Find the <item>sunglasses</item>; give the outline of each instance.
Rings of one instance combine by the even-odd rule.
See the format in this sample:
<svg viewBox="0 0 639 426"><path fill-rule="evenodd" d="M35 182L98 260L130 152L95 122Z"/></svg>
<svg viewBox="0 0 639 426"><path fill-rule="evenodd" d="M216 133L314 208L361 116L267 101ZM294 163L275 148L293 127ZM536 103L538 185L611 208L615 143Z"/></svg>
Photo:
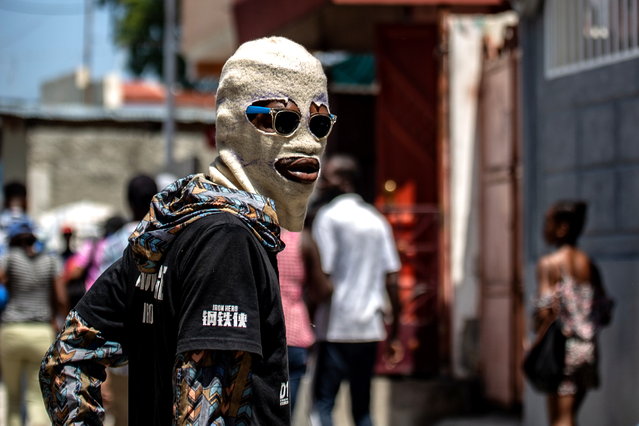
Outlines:
<svg viewBox="0 0 639 426"><path fill-rule="evenodd" d="M252 105L247 107L246 112L247 115L256 114L270 114L272 119L273 127L277 134L284 136L290 136L298 129L301 121L301 114L295 111L291 110L265 107ZM317 113L311 115L308 122L308 127L310 131L316 138L320 139L329 135L338 116L331 114L321 114Z"/></svg>

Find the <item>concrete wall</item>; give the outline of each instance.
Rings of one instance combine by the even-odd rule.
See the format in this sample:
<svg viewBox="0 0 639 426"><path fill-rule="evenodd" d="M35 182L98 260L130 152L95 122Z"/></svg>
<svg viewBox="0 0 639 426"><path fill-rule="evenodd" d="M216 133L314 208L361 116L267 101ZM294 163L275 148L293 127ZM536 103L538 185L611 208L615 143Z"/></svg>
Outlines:
<svg viewBox="0 0 639 426"><path fill-rule="evenodd" d="M43 104L59 104L63 103L80 104L84 103L85 97L84 88L88 82L89 76L86 70L80 69L45 82L41 86L40 96Z"/></svg>
<svg viewBox="0 0 639 426"><path fill-rule="evenodd" d="M125 197L125 185L129 178L138 173L145 173L154 176L162 172L164 157L163 137L159 126L137 125L66 125L58 123L49 124L44 122L29 127L26 139L29 148L27 163L31 213L36 216L46 210L77 201L84 200L108 204L125 216L129 215ZM182 173L191 173L195 158L199 166L199 171L203 171L215 155L207 145L203 130L178 131L174 148L175 162L182 165Z"/></svg>
<svg viewBox="0 0 639 426"><path fill-rule="evenodd" d="M105 76L101 79L96 81L90 81L90 77L89 72L85 69L81 68L73 72L45 82L41 85L40 98L41 105L80 105L85 104L100 105L110 108L116 108L122 106L123 91L122 82L119 76L113 73Z"/></svg>
<svg viewBox="0 0 639 426"><path fill-rule="evenodd" d="M614 323L601 334L600 343L602 387L588 394L579 416L579 425L634 425L639 423L639 406L635 401L639 388L639 332L636 326L639 319L639 152L639 58L549 80L543 76L543 23L540 15L522 22L525 192L524 196L525 216L525 283L529 313L530 299L535 293L535 264L538 258L549 250L540 236L544 211L558 198L582 198L589 202L589 216L581 245L599 265L608 291L617 302ZM524 408L526 425L543 425L548 424L543 397L526 387Z"/></svg>
<svg viewBox="0 0 639 426"><path fill-rule="evenodd" d="M0 159L3 165L2 172L3 173L2 180L3 185L13 180L24 182L26 178L27 151L26 146L23 142L26 136L26 128L24 120L8 117L2 118L2 125L0 128L2 132L2 141Z"/></svg>

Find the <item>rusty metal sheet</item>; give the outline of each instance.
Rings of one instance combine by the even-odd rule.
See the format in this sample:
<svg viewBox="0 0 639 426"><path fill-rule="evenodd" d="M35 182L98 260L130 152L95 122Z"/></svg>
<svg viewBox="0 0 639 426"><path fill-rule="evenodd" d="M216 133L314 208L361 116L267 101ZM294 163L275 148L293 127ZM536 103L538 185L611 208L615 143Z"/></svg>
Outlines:
<svg viewBox="0 0 639 426"><path fill-rule="evenodd" d="M393 228L402 262L400 277L400 297L404 308L399 332L408 350L405 362L395 367L386 366L380 356L377 373L410 374L438 374L440 350L439 339L441 322L439 307L440 284L439 275L439 249L440 217L438 202L439 166L437 144L437 85L438 66L435 55L438 37L437 25L388 25L379 27L377 38L378 81L380 88L377 100L376 127L378 205L386 214ZM387 188L391 181L392 190Z"/></svg>
<svg viewBox="0 0 639 426"><path fill-rule="evenodd" d="M480 97L480 127L481 178L480 203L481 207L480 252L480 366L486 398L503 406L512 406L521 402L521 358L522 316L520 251L521 231L520 184L518 170L520 169L518 120L517 51L505 51L500 58L484 59Z"/></svg>

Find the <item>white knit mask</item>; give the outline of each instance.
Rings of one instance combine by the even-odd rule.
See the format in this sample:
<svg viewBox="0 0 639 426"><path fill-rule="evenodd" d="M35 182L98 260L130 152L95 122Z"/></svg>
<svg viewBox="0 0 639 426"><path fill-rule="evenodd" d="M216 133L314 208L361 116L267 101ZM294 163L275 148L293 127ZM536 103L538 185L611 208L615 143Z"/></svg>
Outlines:
<svg viewBox="0 0 639 426"><path fill-rule="evenodd" d="M303 227L308 199L314 188L314 181L300 182L295 176L295 164L318 165L326 143L326 137L318 139L309 131L308 120L311 103L328 106L326 78L321 65L304 47L287 39L279 37L271 37L244 43L224 65L217 92L216 140L219 155L210 167L210 176L216 183L269 197L275 201L278 218L281 226L292 231L300 231ZM290 137L258 130L247 118L246 107L260 100L292 100L300 108L302 119L299 127ZM293 173L277 172L287 168L292 168Z"/></svg>

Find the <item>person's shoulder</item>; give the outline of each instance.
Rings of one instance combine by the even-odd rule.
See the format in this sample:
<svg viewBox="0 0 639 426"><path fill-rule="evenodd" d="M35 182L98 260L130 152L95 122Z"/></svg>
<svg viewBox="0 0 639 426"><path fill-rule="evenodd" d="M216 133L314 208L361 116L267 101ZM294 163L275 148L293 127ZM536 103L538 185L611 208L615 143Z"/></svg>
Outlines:
<svg viewBox="0 0 639 426"><path fill-rule="evenodd" d="M357 194L353 193L349 193L347 194L343 194L336 197L326 204L319 209L317 215L341 215L344 210L350 210L360 208L361 203L362 199Z"/></svg>
<svg viewBox="0 0 639 426"><path fill-rule="evenodd" d="M224 228L234 229L238 228L246 228L246 226L242 220L234 214L226 212L219 212L206 215L190 224L186 229L189 229L193 232L199 232L206 229L212 230L216 230Z"/></svg>
<svg viewBox="0 0 639 426"><path fill-rule="evenodd" d="M134 221L130 221L124 225L119 229L112 234L107 237L107 242L126 240L135 230L139 223L140 222Z"/></svg>
<svg viewBox="0 0 639 426"><path fill-rule="evenodd" d="M574 260L577 266L587 266L591 263L591 259L589 255L585 252L579 249L576 249L574 253Z"/></svg>
<svg viewBox="0 0 639 426"><path fill-rule="evenodd" d="M555 266L558 262L557 254L556 252L552 252L544 255L538 258L537 265L538 270L548 270Z"/></svg>
<svg viewBox="0 0 639 426"><path fill-rule="evenodd" d="M370 216L372 220L377 222L380 225L385 227L389 225L388 221L379 209L374 205L363 200L362 199L360 205L365 212Z"/></svg>
<svg viewBox="0 0 639 426"><path fill-rule="evenodd" d="M261 245L257 237L241 219L230 213L221 212L205 216L186 226L184 230L178 234L170 249L171 252L184 257L185 264L192 264L203 262L210 264L221 262L233 262L237 261L238 256L242 256L248 252L254 252L260 249Z"/></svg>
<svg viewBox="0 0 639 426"><path fill-rule="evenodd" d="M573 257L574 273L577 277L584 281L590 281L592 278L592 272L594 264L592 260L589 255L581 250L575 250Z"/></svg>
<svg viewBox="0 0 639 426"><path fill-rule="evenodd" d="M189 245L188 241L217 239L222 238L226 238L238 241L244 239L253 240L254 238L252 233L248 226L240 218L233 214L225 212L220 212L204 216L190 224L178 235L178 240Z"/></svg>
<svg viewBox="0 0 639 426"><path fill-rule="evenodd" d="M105 270L119 258L129 243L128 239L137 226L137 222L129 222L115 232L104 239L102 251L102 257L100 263L100 269Z"/></svg>

